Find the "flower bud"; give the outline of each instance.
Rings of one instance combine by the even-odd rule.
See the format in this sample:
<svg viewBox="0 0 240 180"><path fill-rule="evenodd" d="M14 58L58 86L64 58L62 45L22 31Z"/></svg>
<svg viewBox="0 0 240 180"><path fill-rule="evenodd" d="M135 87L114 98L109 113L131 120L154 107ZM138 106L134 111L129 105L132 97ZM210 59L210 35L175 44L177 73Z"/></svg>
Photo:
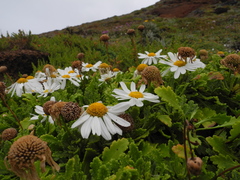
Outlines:
<svg viewBox="0 0 240 180"><path fill-rule="evenodd" d="M2 140L7 141L5 140L10 140L16 137L17 135L17 130L14 128L9 128L5 129L2 133L2 137L1 135L2 139Z"/></svg>
<svg viewBox="0 0 240 180"><path fill-rule="evenodd" d="M203 162L201 158L197 157L193 157L195 158L188 158L187 163L188 170L189 170L191 174L195 175L199 175L201 172Z"/></svg>

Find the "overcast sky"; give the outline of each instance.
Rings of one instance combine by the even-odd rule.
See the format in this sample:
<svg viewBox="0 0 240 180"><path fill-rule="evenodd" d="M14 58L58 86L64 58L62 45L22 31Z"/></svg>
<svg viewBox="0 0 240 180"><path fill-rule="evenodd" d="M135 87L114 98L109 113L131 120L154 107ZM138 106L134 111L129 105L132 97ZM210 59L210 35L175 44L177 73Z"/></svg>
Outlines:
<svg viewBox="0 0 240 180"><path fill-rule="evenodd" d="M28 33L29 29L33 34L39 34L45 32L56 30L60 30L70 26L74 26L89 22L100 20L113 16L117 16L130 13L134 11L154 4L160 0L1 0L0 11L0 34L6 35L7 31L10 35L13 33L18 33L18 29L23 30Z"/></svg>

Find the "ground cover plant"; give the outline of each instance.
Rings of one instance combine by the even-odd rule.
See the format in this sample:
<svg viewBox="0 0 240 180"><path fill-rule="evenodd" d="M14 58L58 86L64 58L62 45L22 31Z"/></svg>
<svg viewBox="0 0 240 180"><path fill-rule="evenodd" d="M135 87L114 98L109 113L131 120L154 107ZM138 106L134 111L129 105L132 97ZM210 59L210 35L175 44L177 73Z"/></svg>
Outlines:
<svg viewBox="0 0 240 180"><path fill-rule="evenodd" d="M237 34L228 37L232 41L225 47L223 42L227 37L219 39L208 32L207 38L199 39L199 32L190 34L184 33L184 28L177 30L173 27L181 24L181 20L156 20L137 24L133 23L120 33L111 32L84 37L70 33L57 35L51 38L37 36L21 32L12 36L1 38L1 50L11 50L28 48L50 53L48 64L40 59L38 65L33 65L33 74L19 75L19 79L13 80L8 76L6 67L1 66L1 73L4 73L4 79L0 84L1 107L0 126L1 137L0 152L0 179L39 179L43 180L58 179L92 179L96 180L109 179L199 179L239 179L240 113L240 56L234 45L237 45ZM159 29L162 26L174 29L174 33ZM224 33L224 29L218 28L217 34ZM12 46L15 40L17 46ZM202 24L205 29L209 26Z"/></svg>

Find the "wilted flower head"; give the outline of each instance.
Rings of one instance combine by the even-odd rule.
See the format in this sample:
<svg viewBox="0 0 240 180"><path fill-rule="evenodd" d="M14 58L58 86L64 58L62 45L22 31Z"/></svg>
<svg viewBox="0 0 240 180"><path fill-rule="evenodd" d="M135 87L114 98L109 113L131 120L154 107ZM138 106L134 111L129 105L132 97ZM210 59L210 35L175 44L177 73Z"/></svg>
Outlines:
<svg viewBox="0 0 240 180"><path fill-rule="evenodd" d="M82 61L78 60L77 61L73 61L71 65L71 66L73 70L76 69L77 69L79 74L82 72Z"/></svg>
<svg viewBox="0 0 240 180"><path fill-rule="evenodd" d="M201 172L203 162L201 158L197 157L193 157L195 158L190 158L187 160L187 164L188 170L189 170L191 174L195 175L199 175Z"/></svg>
<svg viewBox="0 0 240 180"><path fill-rule="evenodd" d="M108 74L111 69L111 66L106 63L101 63L98 67L99 71L101 75L106 74Z"/></svg>
<svg viewBox="0 0 240 180"><path fill-rule="evenodd" d="M104 34L100 36L100 41L106 42L111 38L106 34Z"/></svg>
<svg viewBox="0 0 240 180"><path fill-rule="evenodd" d="M142 32L145 28L145 26L143 25L139 25L137 29Z"/></svg>
<svg viewBox="0 0 240 180"><path fill-rule="evenodd" d="M17 131L15 128L8 128L4 130L1 135L2 140L7 141L5 140L10 140L16 137L18 132Z"/></svg>
<svg viewBox="0 0 240 180"><path fill-rule="evenodd" d="M59 119L61 112L62 107L66 104L68 103L66 102L56 102L56 103L51 106L51 108L47 111L51 114L50 115L54 121L60 120Z"/></svg>
<svg viewBox="0 0 240 180"><path fill-rule="evenodd" d="M135 30L133 29L128 29L127 32L128 35L131 36L135 36Z"/></svg>
<svg viewBox="0 0 240 180"><path fill-rule="evenodd" d="M85 55L84 53L78 53L77 55L77 59L81 60L82 59L86 56Z"/></svg>
<svg viewBox="0 0 240 180"><path fill-rule="evenodd" d="M163 82L160 71L156 66L147 66L149 67L145 67L144 69L141 73L142 78L140 82L141 83L142 81L146 84L150 85L150 83L153 83L155 87L157 87L163 84Z"/></svg>
<svg viewBox="0 0 240 180"><path fill-rule="evenodd" d="M46 115L50 115L49 109L50 110L52 106L52 105L56 103L55 101L48 101L44 103L43 106L43 110Z"/></svg>
<svg viewBox="0 0 240 180"><path fill-rule="evenodd" d="M39 138L35 136L31 135L27 135L20 138L12 144L9 151L7 156L5 158L5 166L10 170L14 172L15 174L21 178L28 180L40 180L40 178L39 178L36 170L34 164L35 161L40 160L40 165L42 172L45 172L45 164L46 162L50 165L52 166L53 170L59 171L61 169L60 168L56 162L52 159L51 155L51 151L46 142L43 141Z"/></svg>
<svg viewBox="0 0 240 180"><path fill-rule="evenodd" d="M82 112L82 108L80 107L79 107L78 103L71 102L67 102L61 109L61 114L65 121L71 121L75 120L79 118Z"/></svg>
<svg viewBox="0 0 240 180"><path fill-rule="evenodd" d="M192 48L188 47L181 47L179 48L178 49L178 56L179 60L184 60L186 63L187 59L188 58L189 58L191 63L192 61L193 60L195 56L195 52Z"/></svg>
<svg viewBox="0 0 240 180"><path fill-rule="evenodd" d="M240 56L237 54L231 54L225 57L225 58L221 60L221 64L222 64L226 67L232 70L233 71L235 72L233 73L240 73Z"/></svg>

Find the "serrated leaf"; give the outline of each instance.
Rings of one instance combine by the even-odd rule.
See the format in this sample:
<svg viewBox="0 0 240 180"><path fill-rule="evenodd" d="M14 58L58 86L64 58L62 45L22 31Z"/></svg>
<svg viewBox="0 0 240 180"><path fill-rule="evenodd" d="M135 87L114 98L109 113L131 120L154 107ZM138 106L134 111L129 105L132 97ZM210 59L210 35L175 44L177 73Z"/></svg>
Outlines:
<svg viewBox="0 0 240 180"><path fill-rule="evenodd" d="M230 156L222 154L218 154L220 155L211 156L210 159L211 159L213 163L217 165L219 169L225 169L235 166L239 165L239 163L235 161L234 162L232 158L230 158Z"/></svg>
<svg viewBox="0 0 240 180"><path fill-rule="evenodd" d="M45 134L41 136L40 135L40 139L42 139L44 141L49 142L47 143L58 144L59 142L59 140L55 137L53 135Z"/></svg>
<svg viewBox="0 0 240 180"><path fill-rule="evenodd" d="M213 150L217 152L226 156L227 155L234 159L237 159L230 150L226 144L223 138L215 135L212 137L207 137L206 139L209 144L213 147Z"/></svg>
<svg viewBox="0 0 240 180"><path fill-rule="evenodd" d="M182 112L181 106L179 104L178 98L177 96L170 86L165 87L163 86L161 87L159 87L155 88L154 92L160 97L161 97L162 101L164 101L168 103L169 105L178 110L181 110Z"/></svg>
<svg viewBox="0 0 240 180"><path fill-rule="evenodd" d="M163 123L169 127L173 126L172 125L172 119L167 115L162 115L158 113L157 116L158 119Z"/></svg>
<svg viewBox="0 0 240 180"><path fill-rule="evenodd" d="M178 157L185 159L184 146L180 144L178 144L172 147L172 151L176 154L177 154ZM188 159L190 156L191 158L190 149L188 147L186 149Z"/></svg>
<svg viewBox="0 0 240 180"><path fill-rule="evenodd" d="M111 148L105 147L103 152L102 154L102 158L104 162L107 162L112 159L117 159L121 156L120 155L124 153L124 151L128 149L129 141L127 139L123 138L124 139L118 139L117 141L113 141L110 147Z"/></svg>
<svg viewBox="0 0 240 180"><path fill-rule="evenodd" d="M74 165L75 167L75 160L76 159L72 158L71 159L70 158L66 164L65 177L67 179L71 179L73 175L75 170Z"/></svg>
<svg viewBox="0 0 240 180"><path fill-rule="evenodd" d="M240 130L239 132L240 126L240 121L239 121L234 124L233 125L231 130L230 131L230 137L229 135L228 141L231 141L240 136Z"/></svg>

